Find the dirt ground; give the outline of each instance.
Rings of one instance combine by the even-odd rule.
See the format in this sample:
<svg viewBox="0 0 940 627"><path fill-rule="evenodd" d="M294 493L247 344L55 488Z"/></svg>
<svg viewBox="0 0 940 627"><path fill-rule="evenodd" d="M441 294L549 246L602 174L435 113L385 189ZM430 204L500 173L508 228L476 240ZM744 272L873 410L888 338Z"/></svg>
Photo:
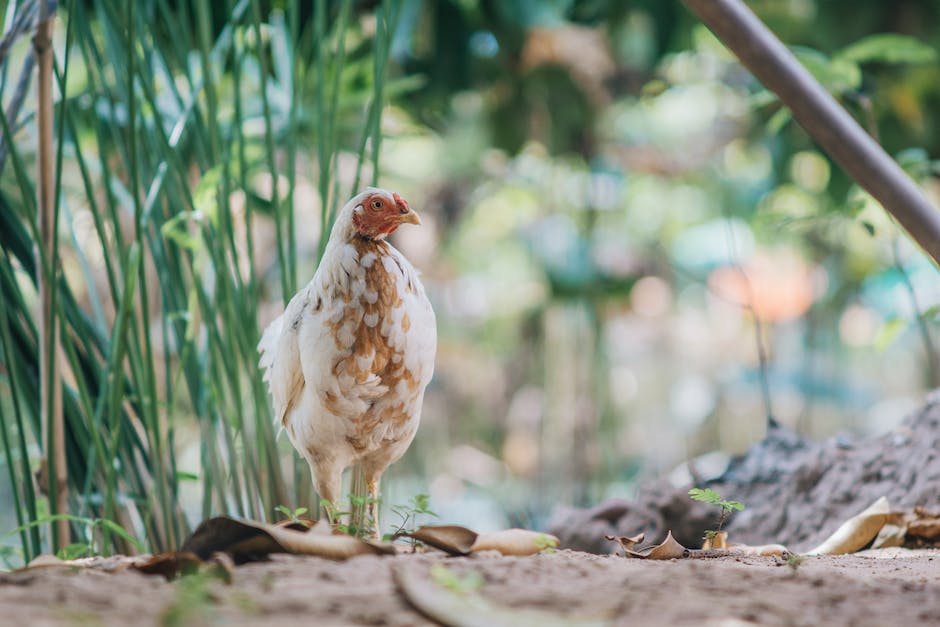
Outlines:
<svg viewBox="0 0 940 627"><path fill-rule="evenodd" d="M427 588L457 604L450 610L454 625L748 625L907 625L940 623L940 551L916 551L907 557L879 558L852 556L807 558L794 570L777 557L733 557L652 562L564 550L549 554L515 558L486 553L466 558L450 558L438 553L387 557L363 556L339 563L311 557L277 555L270 561L235 567L230 584L198 574L172 582L131 570L111 574L94 568L42 567L0 575L0 625L169 625L435 625L406 599L400 584L405 574L425 587L417 593L428 600ZM470 570L480 574L477 584L464 587L461 582L472 582ZM434 563L438 565L436 578L430 575Z"/></svg>
<svg viewBox="0 0 940 627"><path fill-rule="evenodd" d="M669 528L684 546L695 546L715 518L714 509L687 498L688 486L669 486L659 480L632 500L610 500L588 510L564 510L549 527L567 549L528 557L504 557L492 551L454 559L438 553L356 557L343 562L291 555L274 555L271 560L192 575L173 582L127 568L127 560L104 560L95 567L47 566L0 574L0 625L118 625L183 627L193 625L458 625L462 626L573 625L940 625L940 549L888 549L847 556L807 557L797 565L778 557L733 557L647 561L607 554L615 548L604 535L630 535L643 531L657 543ZM776 424L744 455L733 460L721 477L700 482L748 505L727 527L734 541L756 544L779 542L803 552L883 495L901 512L919 505L936 512L940 507L940 393L933 393L923 408L889 433L870 439L835 438L815 444Z"/></svg>

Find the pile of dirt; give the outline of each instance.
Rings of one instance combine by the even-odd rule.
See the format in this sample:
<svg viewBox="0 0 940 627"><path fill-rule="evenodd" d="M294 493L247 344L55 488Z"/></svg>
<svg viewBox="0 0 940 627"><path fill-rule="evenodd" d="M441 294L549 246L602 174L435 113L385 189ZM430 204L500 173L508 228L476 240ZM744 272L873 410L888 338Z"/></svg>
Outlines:
<svg viewBox="0 0 940 627"><path fill-rule="evenodd" d="M587 510L570 509L557 512L547 530L560 538L562 546L597 553L610 553L616 547L604 539L604 535L632 535L642 531L650 539L661 538L670 528L678 541L688 547L700 543L703 531L715 526L716 508L692 501L687 494L689 487L708 487L747 506L745 510L734 515L725 527L734 541L752 544L781 543L797 551L806 551L830 535L843 522L885 495L894 510L908 510L916 506L940 510L940 393L934 391L920 410L905 419L899 427L879 437L862 439L839 436L822 443L811 442L783 426L772 424L765 438L740 457L733 459L723 475L702 485L677 488L664 481L655 481L640 491L635 500L610 500Z"/></svg>

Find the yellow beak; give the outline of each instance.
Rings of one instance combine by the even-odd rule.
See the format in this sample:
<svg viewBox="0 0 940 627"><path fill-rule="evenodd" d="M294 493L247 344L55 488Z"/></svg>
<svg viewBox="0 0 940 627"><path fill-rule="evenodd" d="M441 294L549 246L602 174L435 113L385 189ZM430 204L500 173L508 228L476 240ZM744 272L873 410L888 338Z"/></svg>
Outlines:
<svg viewBox="0 0 940 627"><path fill-rule="evenodd" d="M404 223L416 225L421 225L421 220L418 214L414 210L408 209L407 213L401 214L400 221Z"/></svg>

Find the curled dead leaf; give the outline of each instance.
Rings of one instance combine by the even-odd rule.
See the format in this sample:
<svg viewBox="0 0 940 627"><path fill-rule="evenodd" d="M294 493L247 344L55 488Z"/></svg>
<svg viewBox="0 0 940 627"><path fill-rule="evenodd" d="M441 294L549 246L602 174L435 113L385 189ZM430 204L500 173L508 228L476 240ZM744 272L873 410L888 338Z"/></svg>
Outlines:
<svg viewBox="0 0 940 627"><path fill-rule="evenodd" d="M337 560L343 560L356 555L371 554L394 554L395 550L390 544L373 542L345 535L328 535L319 531L299 531L270 524L236 520L228 517L221 516L205 520L186 541L181 550L191 552L203 560L208 560L215 551L229 554L236 564L264 559L271 553L291 553L317 556Z"/></svg>
<svg viewBox="0 0 940 627"><path fill-rule="evenodd" d="M171 581L181 574L191 574L197 572L202 561L196 554L188 551L173 551L155 555L145 561L133 565L132 568L144 574L163 576L167 581Z"/></svg>
<svg viewBox="0 0 940 627"><path fill-rule="evenodd" d="M467 555L473 550L473 546L478 537L477 533L467 528L456 525L437 525L433 526L424 526L413 532L403 532L395 535L398 537L408 537L443 551L451 555Z"/></svg>
<svg viewBox="0 0 940 627"><path fill-rule="evenodd" d="M559 539L552 535L524 529L508 529L499 531L482 534L477 537L471 548L472 551L496 550L504 555L519 556L525 556L539 553L544 550L558 547Z"/></svg>
<svg viewBox="0 0 940 627"><path fill-rule="evenodd" d="M328 559L341 560L358 555L387 555L397 553L391 544L371 541L346 535L325 535L317 533L299 532L265 525L263 529L287 552L291 553L323 557Z"/></svg>
<svg viewBox="0 0 940 627"><path fill-rule="evenodd" d="M455 525L442 525L438 526L424 526L413 532L401 532L395 537L408 537L419 541L452 555L467 555L473 552L489 550L495 550L504 555L524 556L538 553L558 546L559 541L557 537L539 532L521 529L510 529L481 534L464 527Z"/></svg>
<svg viewBox="0 0 940 627"><path fill-rule="evenodd" d="M229 553L237 564L263 559L272 552L283 552L283 548L278 545L269 534L265 533L257 524L237 520L223 516L219 516L203 521L181 547L181 552L188 552L194 554L201 560L207 560L215 551L224 551Z"/></svg>
<svg viewBox="0 0 940 627"><path fill-rule="evenodd" d="M886 497L881 497L877 501L860 513L846 521L828 538L820 545L807 553L811 555L836 555L856 552L870 543L878 534L884 525L890 513L890 507Z"/></svg>
<svg viewBox="0 0 940 627"><path fill-rule="evenodd" d="M688 549L677 542L669 531L666 537L661 544L638 551L629 550L625 550L625 557L656 560L677 559L685 557Z"/></svg>
<svg viewBox="0 0 940 627"><path fill-rule="evenodd" d="M643 542L645 538L645 533L640 533L636 535L628 537L626 536L619 536L605 535L606 540L619 543L621 547L624 551L632 550L637 545Z"/></svg>
<svg viewBox="0 0 940 627"><path fill-rule="evenodd" d="M881 529L870 547L874 549L897 547L904 545L908 530L906 525L885 524Z"/></svg>
<svg viewBox="0 0 940 627"><path fill-rule="evenodd" d="M931 518L921 518L910 522L907 527L907 534L916 538L935 542L940 540L940 517L933 517Z"/></svg>

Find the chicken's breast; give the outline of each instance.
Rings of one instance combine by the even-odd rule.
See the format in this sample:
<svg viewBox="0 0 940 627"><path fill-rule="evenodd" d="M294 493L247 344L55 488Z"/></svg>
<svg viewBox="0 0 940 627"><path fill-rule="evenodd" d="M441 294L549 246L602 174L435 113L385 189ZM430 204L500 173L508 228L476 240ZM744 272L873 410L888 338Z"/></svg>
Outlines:
<svg viewBox="0 0 940 627"><path fill-rule="evenodd" d="M384 467L402 455L413 437L419 422L424 390L431 378L436 347L436 325L433 311L412 265L387 242L356 238L327 252L312 282L292 299L283 315L267 329L261 343L262 359L277 414L295 446L311 458L326 458L343 467L359 460L374 457L374 463Z"/></svg>

